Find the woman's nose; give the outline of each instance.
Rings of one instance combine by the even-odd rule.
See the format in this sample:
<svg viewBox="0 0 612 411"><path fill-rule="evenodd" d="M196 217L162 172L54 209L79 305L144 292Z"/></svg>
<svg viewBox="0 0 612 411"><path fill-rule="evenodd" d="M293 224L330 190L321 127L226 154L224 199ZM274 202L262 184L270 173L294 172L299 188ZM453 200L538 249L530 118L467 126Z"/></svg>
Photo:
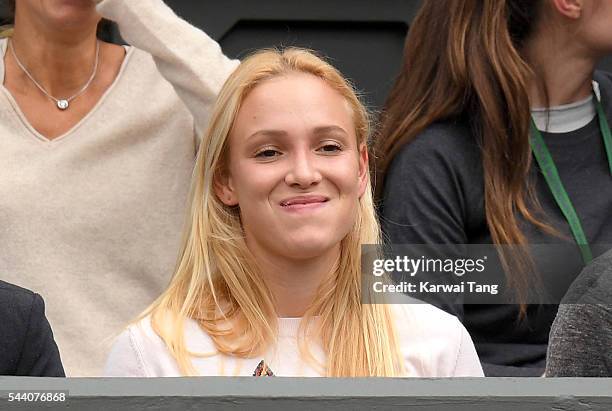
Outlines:
<svg viewBox="0 0 612 411"><path fill-rule="evenodd" d="M285 178L286 183L291 186L302 188L307 188L320 182L322 178L322 176L317 166L315 155L311 153L301 153L295 156L292 160L290 168Z"/></svg>

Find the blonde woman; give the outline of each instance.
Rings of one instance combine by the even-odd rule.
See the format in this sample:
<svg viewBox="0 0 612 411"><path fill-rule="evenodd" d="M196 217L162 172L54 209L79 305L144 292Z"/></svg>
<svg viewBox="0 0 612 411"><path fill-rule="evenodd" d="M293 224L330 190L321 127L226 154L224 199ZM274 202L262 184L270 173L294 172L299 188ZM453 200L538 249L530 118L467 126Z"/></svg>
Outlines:
<svg viewBox="0 0 612 411"><path fill-rule="evenodd" d="M117 376L251 375L356 377L361 376L425 376L430 377L481 376L482 370L471 339L456 318L428 305L361 305L360 272L361 244L379 242L379 229L374 213L368 169L367 141L369 130L367 114L351 87L334 68L308 51L290 48L284 52L262 51L245 60L226 82L213 111L211 122L200 147L191 192L191 207L179 260L171 284L136 324L132 325L117 339L107 362L106 375Z"/></svg>

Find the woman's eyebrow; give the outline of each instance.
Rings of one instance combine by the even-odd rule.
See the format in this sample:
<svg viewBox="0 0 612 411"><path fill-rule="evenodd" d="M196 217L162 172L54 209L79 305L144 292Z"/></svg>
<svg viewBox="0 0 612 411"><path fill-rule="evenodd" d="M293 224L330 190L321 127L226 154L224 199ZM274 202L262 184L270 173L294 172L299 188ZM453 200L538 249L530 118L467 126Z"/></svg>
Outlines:
<svg viewBox="0 0 612 411"><path fill-rule="evenodd" d="M247 140L251 140L249 139L260 136L263 137L283 137L287 136L288 133L286 131L282 130L266 129L262 129L264 130L259 130L253 133L247 137Z"/></svg>
<svg viewBox="0 0 612 411"><path fill-rule="evenodd" d="M337 133L341 133L347 135L348 135L348 132L343 128L339 126L333 125L329 126L324 126L318 127L313 130L313 134L324 134Z"/></svg>
<svg viewBox="0 0 612 411"><path fill-rule="evenodd" d="M274 138L284 137L288 136L288 132L284 130L272 129L263 129L255 132L248 136L247 140L257 137L276 137ZM329 126L320 126L313 129L311 133L313 135L317 135L338 133L348 135L347 131L343 128L335 125Z"/></svg>

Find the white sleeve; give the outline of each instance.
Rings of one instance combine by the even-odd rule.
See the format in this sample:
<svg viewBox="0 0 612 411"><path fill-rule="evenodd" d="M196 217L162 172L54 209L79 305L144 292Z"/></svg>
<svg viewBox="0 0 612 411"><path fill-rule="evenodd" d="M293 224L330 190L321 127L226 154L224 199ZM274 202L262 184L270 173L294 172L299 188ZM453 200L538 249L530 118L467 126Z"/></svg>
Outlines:
<svg viewBox="0 0 612 411"><path fill-rule="evenodd" d="M227 78L239 64L239 60L232 60L224 55L218 43L203 32L180 18L161 0L96 0L98 12L104 17L117 23L123 38L131 45L151 54L162 76L171 83L180 97L194 117L196 132L199 138L208 123L211 109L222 86Z"/></svg>
<svg viewBox="0 0 612 411"><path fill-rule="evenodd" d="M452 377L484 377L484 373L478 356L472 340L469 334L463 325L457 320L457 322L461 328L461 335L457 355L455 368L452 374Z"/></svg>
<svg viewBox="0 0 612 411"><path fill-rule="evenodd" d="M137 345L130 329L127 329L116 339L111 350L105 366L103 375L109 377L148 377L144 364L141 351Z"/></svg>

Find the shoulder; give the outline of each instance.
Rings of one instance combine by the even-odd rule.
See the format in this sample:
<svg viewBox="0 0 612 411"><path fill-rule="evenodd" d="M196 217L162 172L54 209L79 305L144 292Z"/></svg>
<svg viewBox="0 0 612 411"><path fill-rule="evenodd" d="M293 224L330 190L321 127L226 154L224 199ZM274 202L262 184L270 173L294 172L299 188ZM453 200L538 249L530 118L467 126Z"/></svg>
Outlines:
<svg viewBox="0 0 612 411"><path fill-rule="evenodd" d="M141 49L131 45L125 46L118 46L114 44L104 43L108 59L114 61L117 67L116 74L116 78L121 80L119 85L134 87L137 85L139 88L146 87L145 91L150 92L149 88L161 84L165 86L170 86L160 73L158 68L152 55Z"/></svg>
<svg viewBox="0 0 612 411"><path fill-rule="evenodd" d="M150 377L171 375L173 371L178 374L178 370L171 361L172 357L164 342L155 332L151 323L151 316L147 316L128 326L115 340L106 363L104 374L108 376L143 376Z"/></svg>
<svg viewBox="0 0 612 411"><path fill-rule="evenodd" d="M44 307L44 303L41 296L31 291L21 287L1 281L0 282L0 316L6 324L6 319L17 317L20 318L24 316L29 317L33 312L33 308Z"/></svg>
<svg viewBox="0 0 612 411"><path fill-rule="evenodd" d="M130 70L145 71L141 74L155 75L159 76L158 69L152 56L147 52L133 46L124 46L125 53L123 62L124 70Z"/></svg>
<svg viewBox="0 0 612 411"><path fill-rule="evenodd" d="M13 294L30 295L34 295L34 293L33 292L29 290L10 283L5 282L1 280L0 281L0 293L9 293Z"/></svg>
<svg viewBox="0 0 612 411"><path fill-rule="evenodd" d="M396 186L398 182L409 182L413 185L424 184L429 191L432 182L439 183L464 180L473 182L477 175L482 174L482 164L480 148L469 127L465 121L455 120L433 123L425 129L411 142L403 145L398 151L390 162L385 174L385 185Z"/></svg>
<svg viewBox="0 0 612 411"><path fill-rule="evenodd" d="M3 355L0 356L0 374L18 375L63 376L63 372L50 327L45 316L45 305L41 296L26 289L0 281L0 345Z"/></svg>
<svg viewBox="0 0 612 411"><path fill-rule="evenodd" d="M391 166L403 163L407 160L423 163L427 162L433 159L444 160L459 163L468 159L478 158L480 153L478 144L466 122L461 120L448 120L432 124L426 128L409 143L401 147L395 156L392 161Z"/></svg>
<svg viewBox="0 0 612 411"><path fill-rule="evenodd" d="M563 299L562 304L575 304L594 305L601 304L608 305L612 304L612 249L596 258L588 265L583 270L577 277L572 284Z"/></svg>
<svg viewBox="0 0 612 411"><path fill-rule="evenodd" d="M463 223L472 215L477 215L481 207L484 178L480 148L465 120L450 120L430 125L411 142L401 147L390 163L385 173L382 189L382 213L385 218L396 222L405 221L412 226L425 220L436 226L437 234L445 234L452 231L454 241L459 239L454 235L462 231ZM425 241L424 235L427 231L430 242L432 230L420 231L418 241ZM444 242L453 242L449 237ZM410 241L416 242L414 236Z"/></svg>
<svg viewBox="0 0 612 411"><path fill-rule="evenodd" d="M15 343L15 338L21 341L25 338L30 328L35 330L42 325L41 323L44 318L44 302L41 296L29 290L4 282L0 281L0 319L0 340L7 338Z"/></svg>
<svg viewBox="0 0 612 411"><path fill-rule="evenodd" d="M437 147L449 144L453 147L468 147L475 146L476 141L474 137L467 121L463 118L454 118L433 123L423 130L416 138L417 145Z"/></svg>
<svg viewBox="0 0 612 411"><path fill-rule="evenodd" d="M430 377L483 376L482 369L472 341L465 328L456 317L428 304L418 303L410 303L406 304L396 304L391 308L394 315L398 340L409 376Z"/></svg>
<svg viewBox="0 0 612 411"><path fill-rule="evenodd" d="M181 376L180 370L165 341L158 335L153 326L150 315L130 325L116 338L106 363L105 376L145 376L150 377L173 376ZM210 337L200 328L196 322L186 318L183 329L184 337L188 351L196 353L206 353L211 351L213 346Z"/></svg>
<svg viewBox="0 0 612 411"><path fill-rule="evenodd" d="M168 87L171 87L160 74L153 58L150 54L134 46L120 46L113 44L103 42L100 49L102 61L101 62L103 67L106 71L101 71L100 78L107 82L107 87L120 90L120 95L127 94L133 99L137 92L149 94L159 92L161 86L164 93ZM115 90L114 94L118 94Z"/></svg>
<svg viewBox="0 0 612 411"><path fill-rule="evenodd" d="M612 325L612 306L608 304L580 303L582 304L561 304L552 327L551 338L565 339L568 335L572 334L583 335L592 334L592 337L602 336L608 336L608 341L612 341L612 329L608 328Z"/></svg>
<svg viewBox="0 0 612 411"><path fill-rule="evenodd" d="M612 306L604 304L561 304L554 322L551 328L546 365L546 375L552 377L602 377L609 376L612 372L609 347L612 343Z"/></svg>
<svg viewBox="0 0 612 411"><path fill-rule="evenodd" d="M608 251L591 262L580 274L571 286L558 309L557 315L551 327L547 360L547 375L555 377L574 376L604 376L609 375L611 371L607 365L609 361L609 348L612 343L612 289L612 251Z"/></svg>

